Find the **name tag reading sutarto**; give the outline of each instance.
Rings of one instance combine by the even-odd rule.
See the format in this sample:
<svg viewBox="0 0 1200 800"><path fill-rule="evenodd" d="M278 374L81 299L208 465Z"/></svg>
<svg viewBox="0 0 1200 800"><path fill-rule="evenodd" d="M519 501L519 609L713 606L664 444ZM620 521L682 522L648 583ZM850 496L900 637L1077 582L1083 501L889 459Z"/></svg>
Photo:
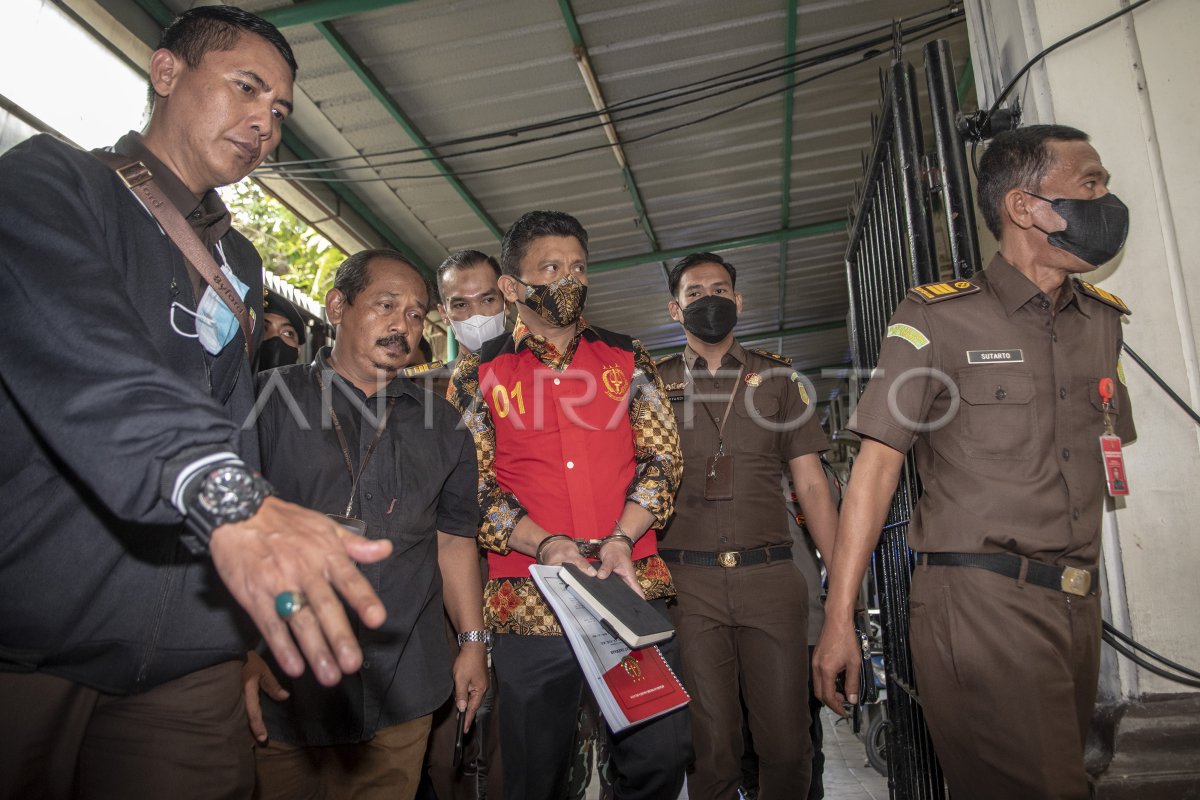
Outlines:
<svg viewBox="0 0 1200 800"><path fill-rule="evenodd" d="M966 351L969 364L1021 363L1024 361L1022 349L1011 349L1009 350L970 350Z"/></svg>

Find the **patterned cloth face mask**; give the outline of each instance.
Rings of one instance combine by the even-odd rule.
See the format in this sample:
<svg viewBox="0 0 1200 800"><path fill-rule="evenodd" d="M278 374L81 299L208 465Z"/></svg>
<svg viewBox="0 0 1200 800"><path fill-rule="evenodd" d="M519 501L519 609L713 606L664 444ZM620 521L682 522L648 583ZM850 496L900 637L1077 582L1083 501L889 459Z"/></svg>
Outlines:
<svg viewBox="0 0 1200 800"><path fill-rule="evenodd" d="M517 278L513 278L525 287L525 296L520 302L535 312L549 325L560 328L571 326L580 319L586 301L587 287L573 275L569 275L545 285L530 285Z"/></svg>

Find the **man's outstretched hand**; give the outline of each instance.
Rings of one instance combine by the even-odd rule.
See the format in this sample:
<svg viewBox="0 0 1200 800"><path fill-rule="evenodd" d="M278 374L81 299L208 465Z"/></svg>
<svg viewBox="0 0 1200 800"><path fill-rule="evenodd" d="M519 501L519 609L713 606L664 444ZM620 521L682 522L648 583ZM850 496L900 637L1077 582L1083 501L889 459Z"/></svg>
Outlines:
<svg viewBox="0 0 1200 800"><path fill-rule="evenodd" d="M239 604L249 613L284 672L295 678L303 673L306 660L320 683L329 687L361 666L362 653L338 595L340 595L367 627L378 628L387 617L384 606L354 562L375 563L391 555L391 543L385 540L372 540L353 534L326 516L269 496L254 515L245 521L219 526L211 536L210 549L216 570ZM276 612L275 597L284 591L299 591L307 598L304 606L286 621Z"/></svg>

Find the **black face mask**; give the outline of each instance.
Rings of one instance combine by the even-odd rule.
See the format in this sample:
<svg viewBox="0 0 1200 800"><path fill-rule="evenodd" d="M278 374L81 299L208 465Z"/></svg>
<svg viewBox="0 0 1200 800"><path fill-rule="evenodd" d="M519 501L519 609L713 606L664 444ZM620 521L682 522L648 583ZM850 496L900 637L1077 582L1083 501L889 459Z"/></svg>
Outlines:
<svg viewBox="0 0 1200 800"><path fill-rule="evenodd" d="M256 371L263 371L269 369L296 364L299 359L299 350L289 345L280 337L273 337L263 341L259 348L256 358Z"/></svg>
<svg viewBox="0 0 1200 800"><path fill-rule="evenodd" d="M1066 221L1067 227L1060 231L1048 232L1038 226L1040 231L1047 234L1050 243L1097 267L1111 260L1122 249L1128 233L1129 223L1128 207L1112 193L1094 199L1046 198L1032 192L1025 192L1049 203L1055 212Z"/></svg>
<svg viewBox="0 0 1200 800"><path fill-rule="evenodd" d="M709 295L696 300L683 309L683 325L685 329L709 344L715 344L723 340L733 329L736 324L738 313L735 301L729 298L715 295Z"/></svg>

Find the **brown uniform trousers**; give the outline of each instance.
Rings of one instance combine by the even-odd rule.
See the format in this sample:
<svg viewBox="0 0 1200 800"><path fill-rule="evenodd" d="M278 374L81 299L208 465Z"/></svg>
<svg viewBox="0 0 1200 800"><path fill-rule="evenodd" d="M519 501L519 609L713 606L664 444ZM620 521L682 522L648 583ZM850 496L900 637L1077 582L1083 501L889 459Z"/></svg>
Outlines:
<svg viewBox="0 0 1200 800"><path fill-rule="evenodd" d="M206 668L141 693L125 696L108 695L61 678L39 673L0 673L0 798L7 800L38 800L164 798L171 800L249 799L255 782L252 743L241 690L241 663L234 661Z"/></svg>

